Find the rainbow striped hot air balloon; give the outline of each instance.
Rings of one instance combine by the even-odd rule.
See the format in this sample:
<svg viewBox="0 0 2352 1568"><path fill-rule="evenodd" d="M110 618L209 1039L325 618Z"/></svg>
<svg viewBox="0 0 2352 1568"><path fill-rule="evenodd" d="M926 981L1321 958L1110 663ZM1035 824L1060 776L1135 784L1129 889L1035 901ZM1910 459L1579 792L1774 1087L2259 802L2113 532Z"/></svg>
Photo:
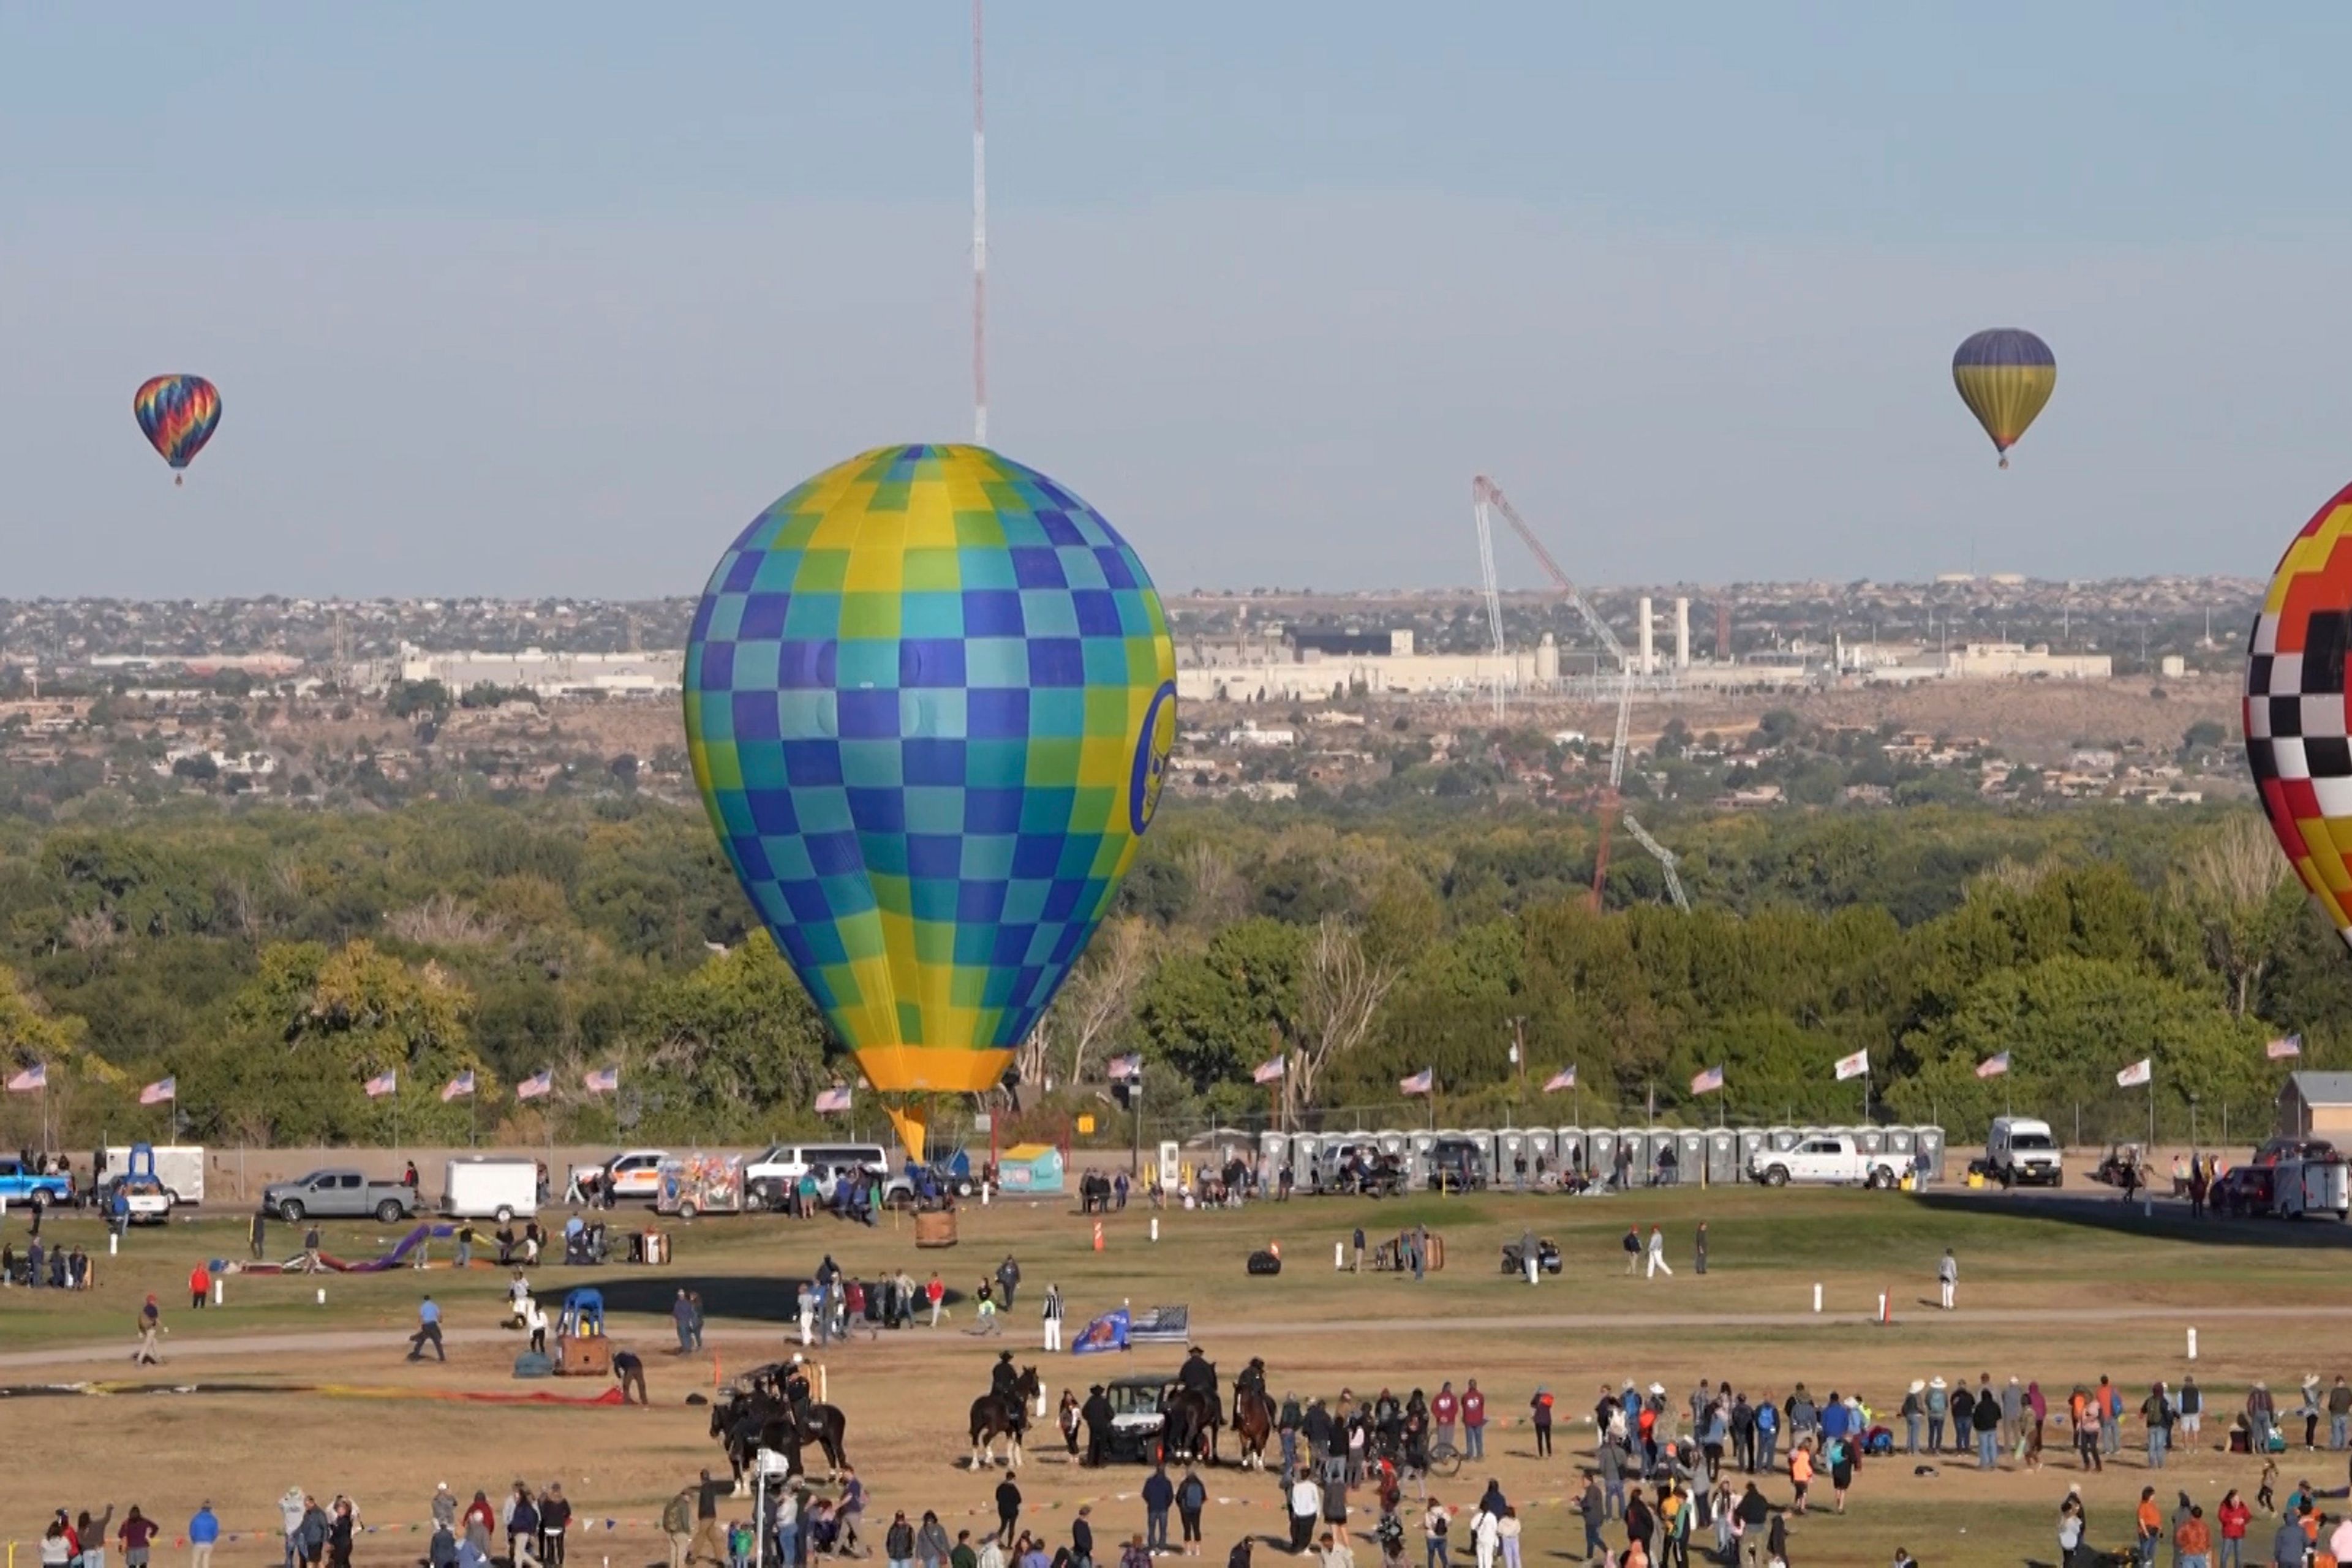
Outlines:
<svg viewBox="0 0 2352 1568"><path fill-rule="evenodd" d="M1979 331L1965 340L1955 353L1952 370L1958 394L2001 454L2000 467L2009 468L2007 451L2021 437L2047 404L2054 388L2056 370L2054 356L2045 342L2030 331L2010 328Z"/></svg>
<svg viewBox="0 0 2352 1568"><path fill-rule="evenodd" d="M911 1154L922 1152L922 1113L913 1093L991 1089L1077 960L1110 903L1156 808L1175 729L1174 658L1163 606L1137 555L1096 510L1042 474L977 446L910 445L873 449L808 479L756 518L717 563L692 625L683 685L690 760L712 823L742 884L785 956L888 1106Z"/></svg>
<svg viewBox="0 0 2352 1568"><path fill-rule="evenodd" d="M171 374L149 379L134 394L134 416L146 438L174 471L184 469L212 437L221 416L221 402L216 387L201 376ZM174 485L183 481L175 471Z"/></svg>

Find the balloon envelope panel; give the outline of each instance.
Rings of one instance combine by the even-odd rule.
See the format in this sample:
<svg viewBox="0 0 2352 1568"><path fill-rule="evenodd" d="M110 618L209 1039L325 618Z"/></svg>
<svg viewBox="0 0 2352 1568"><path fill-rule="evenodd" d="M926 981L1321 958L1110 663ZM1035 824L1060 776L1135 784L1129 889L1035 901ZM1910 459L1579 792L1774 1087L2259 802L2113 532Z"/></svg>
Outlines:
<svg viewBox="0 0 2352 1568"><path fill-rule="evenodd" d="M2021 329L1996 329L1977 332L1963 342L1954 355L1953 374L1958 393L2000 451L2006 452L2025 432L2048 402L2054 389L2056 368L2053 353L2037 335Z"/></svg>
<svg viewBox="0 0 2352 1568"><path fill-rule="evenodd" d="M2347 740L2346 659L2352 626L2352 486L2324 505L2289 546L2269 586L2250 642L2243 718L2249 763L2269 819L2290 861L2340 932L2352 942L2352 877L2345 859L2352 850L2352 740Z"/></svg>
<svg viewBox="0 0 2352 1568"><path fill-rule="evenodd" d="M726 854L784 954L878 1090L977 1090L992 1088L1106 913L1155 809L1175 727L1174 658L1164 610L1139 560L1099 513L1043 475L980 447L921 445L877 448L808 479L756 519L719 563L698 608L688 650L684 699L692 767Z"/></svg>
<svg viewBox="0 0 2352 1568"><path fill-rule="evenodd" d="M145 437L173 469L184 469L209 440L220 418L221 405L217 389L201 376L176 374L153 377L134 393L134 416Z"/></svg>

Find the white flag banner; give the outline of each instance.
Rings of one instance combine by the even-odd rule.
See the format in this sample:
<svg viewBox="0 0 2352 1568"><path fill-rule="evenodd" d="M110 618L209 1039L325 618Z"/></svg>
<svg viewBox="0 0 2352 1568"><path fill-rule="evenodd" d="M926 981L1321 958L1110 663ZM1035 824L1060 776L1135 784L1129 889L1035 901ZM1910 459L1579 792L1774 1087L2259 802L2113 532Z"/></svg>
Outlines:
<svg viewBox="0 0 2352 1568"><path fill-rule="evenodd" d="M1867 1076L1870 1070L1868 1053L1865 1049L1840 1058L1835 1064L1835 1079L1839 1081Z"/></svg>
<svg viewBox="0 0 2352 1568"><path fill-rule="evenodd" d="M2126 1068L2116 1074L2116 1082L2119 1087L2136 1087L2148 1085L2152 1079L2152 1058L2145 1058Z"/></svg>

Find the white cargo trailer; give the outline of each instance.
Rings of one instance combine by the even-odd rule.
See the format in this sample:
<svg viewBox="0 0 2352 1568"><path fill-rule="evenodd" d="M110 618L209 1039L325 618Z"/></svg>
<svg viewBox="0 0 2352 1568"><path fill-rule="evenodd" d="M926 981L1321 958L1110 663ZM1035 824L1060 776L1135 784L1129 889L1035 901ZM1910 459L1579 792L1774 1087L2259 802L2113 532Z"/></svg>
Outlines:
<svg viewBox="0 0 2352 1568"><path fill-rule="evenodd" d="M536 1214L539 1203L537 1162L530 1159L476 1157L447 1161L442 1212L452 1218L488 1218L504 1224L517 1216Z"/></svg>

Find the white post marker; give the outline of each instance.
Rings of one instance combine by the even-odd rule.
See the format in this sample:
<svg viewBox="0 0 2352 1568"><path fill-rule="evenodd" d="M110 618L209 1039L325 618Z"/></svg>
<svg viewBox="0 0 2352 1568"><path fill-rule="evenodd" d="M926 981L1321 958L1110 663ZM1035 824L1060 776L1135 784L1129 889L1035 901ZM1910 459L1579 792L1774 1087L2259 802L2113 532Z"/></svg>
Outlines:
<svg viewBox="0 0 2352 1568"><path fill-rule="evenodd" d="M1150 1221L1150 1239L1155 1244L1159 1238L1160 1224L1158 1216L1154 1215Z"/></svg>
<svg viewBox="0 0 2352 1568"><path fill-rule="evenodd" d="M1344 1242L1334 1241L1334 1262L1335 1271L1345 1271L1345 1263Z"/></svg>
<svg viewBox="0 0 2352 1568"><path fill-rule="evenodd" d="M829 1403L829 1377L828 1369L824 1363L820 1363L818 1369L819 1392L818 1396L820 1403Z"/></svg>
<svg viewBox="0 0 2352 1568"><path fill-rule="evenodd" d="M323 1287L317 1289L316 1295L316 1305L322 1307L326 1305L326 1292Z"/></svg>
<svg viewBox="0 0 2352 1568"><path fill-rule="evenodd" d="M1818 1314L1822 1310L1822 1285L1817 1281L1812 1287L1812 1310Z"/></svg>
<svg viewBox="0 0 2352 1568"><path fill-rule="evenodd" d="M224 1280L216 1276L212 1282L212 1305L216 1308L223 1304L224 1297Z"/></svg>
<svg viewBox="0 0 2352 1568"><path fill-rule="evenodd" d="M2187 1329L2187 1359L2193 1362L2198 1359L2198 1331L2194 1326Z"/></svg>
<svg viewBox="0 0 2352 1568"><path fill-rule="evenodd" d="M113 1230L110 1229L108 1236L108 1252L110 1257L117 1256L119 1237Z"/></svg>

